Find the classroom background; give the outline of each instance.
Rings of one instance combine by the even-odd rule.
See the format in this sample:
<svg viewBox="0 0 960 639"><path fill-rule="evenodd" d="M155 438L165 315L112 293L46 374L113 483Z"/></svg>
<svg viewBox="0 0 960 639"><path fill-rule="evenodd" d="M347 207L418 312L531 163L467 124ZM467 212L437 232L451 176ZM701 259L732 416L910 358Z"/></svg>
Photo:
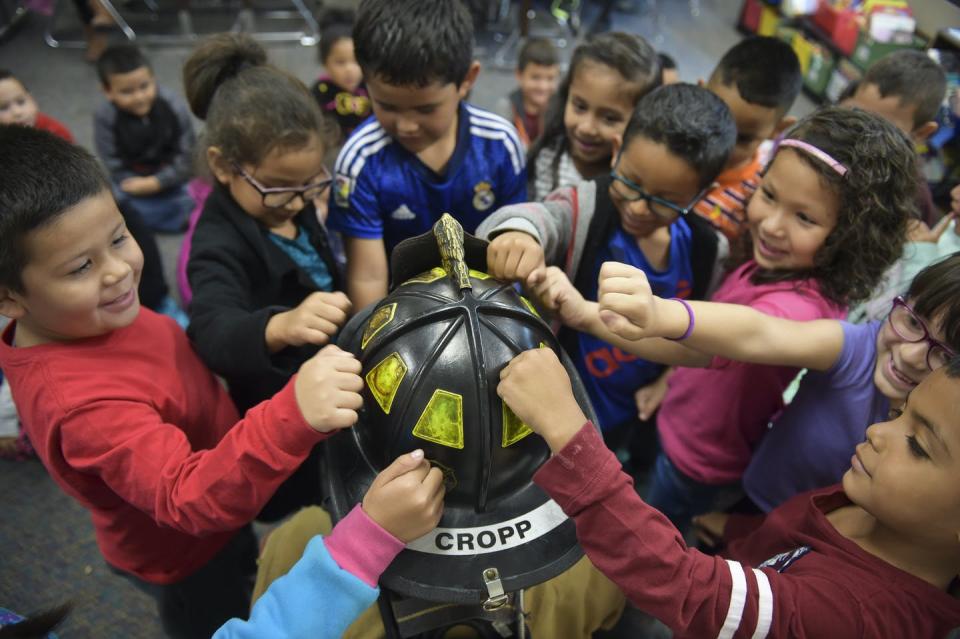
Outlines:
<svg viewBox="0 0 960 639"><path fill-rule="evenodd" d="M603 0L536 1L474 0L478 20L476 56L483 68L470 100L489 110L515 86L513 69L521 33L522 12L529 7L528 33L555 38L565 60L588 32L613 30L637 33L677 61L680 79L692 83L705 78L722 54L747 32L776 35L792 43L805 73L804 91L790 113L799 117L811 112L819 102L832 100L871 62L896 47L938 48L949 79L948 97L955 95L960 67L960 6L941 0L911 0L914 33L886 42L879 30L872 35L848 13L825 2L765 2L761 0ZM37 459L25 461L0 460L0 602L8 608L28 613L72 598L77 607L57 633L62 637L123 637L148 639L161 636L153 601L107 569L96 546L88 514L55 485ZM310 84L320 73L312 16L327 5L351 5L347 2L258 1L251 3L203 0L186 4L151 0L129 0L114 3L120 19L107 35L115 43L132 36L151 61L159 84L182 93L181 68L197 38L221 30L240 29L250 32L267 46L272 62ZM43 111L64 122L82 146L93 149L93 112L101 97L94 67L85 61L80 26L73 4L59 0L0 0L0 68L9 69L25 82ZM936 196L947 197L936 185L955 183L954 116L945 107L940 131L925 151L925 172ZM172 285L182 234L158 234L168 280ZM814 14L797 16L790 13L813 8Z"/></svg>

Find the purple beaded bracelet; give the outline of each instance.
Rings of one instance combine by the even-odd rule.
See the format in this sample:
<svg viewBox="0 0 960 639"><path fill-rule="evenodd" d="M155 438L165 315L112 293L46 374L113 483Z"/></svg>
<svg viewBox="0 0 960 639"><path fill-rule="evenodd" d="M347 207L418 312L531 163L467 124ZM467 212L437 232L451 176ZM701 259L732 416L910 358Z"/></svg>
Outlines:
<svg viewBox="0 0 960 639"><path fill-rule="evenodd" d="M666 337L665 339L672 341L682 341L688 338L693 332L695 324L695 318L693 309L687 301L679 298L671 298L672 301L676 301L682 304L685 308L688 314L689 322L687 329L681 336L676 338Z"/></svg>

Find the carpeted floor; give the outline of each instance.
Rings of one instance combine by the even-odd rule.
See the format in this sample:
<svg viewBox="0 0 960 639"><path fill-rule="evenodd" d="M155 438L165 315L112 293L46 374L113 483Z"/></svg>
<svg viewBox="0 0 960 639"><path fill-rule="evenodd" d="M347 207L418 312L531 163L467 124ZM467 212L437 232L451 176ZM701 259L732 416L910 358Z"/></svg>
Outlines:
<svg viewBox="0 0 960 639"><path fill-rule="evenodd" d="M39 461L0 461L0 481L3 524L0 529L0 605L23 614L71 600L76 607L57 633L64 639L73 637L147 639L161 639L164 635L160 629L153 601L120 577L109 571L98 550L87 512L58 488Z"/></svg>

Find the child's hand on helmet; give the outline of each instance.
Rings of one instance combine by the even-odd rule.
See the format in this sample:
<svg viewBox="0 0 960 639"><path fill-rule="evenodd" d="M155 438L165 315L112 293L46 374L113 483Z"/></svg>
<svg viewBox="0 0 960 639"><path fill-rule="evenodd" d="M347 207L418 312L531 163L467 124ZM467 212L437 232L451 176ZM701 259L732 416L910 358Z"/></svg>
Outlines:
<svg viewBox="0 0 960 639"><path fill-rule="evenodd" d="M273 315L267 324L265 332L266 343L271 354L289 346L300 346L306 344L322 345L328 343L345 322L352 308L352 304L343 292L314 292L309 295L296 307L288 311Z"/></svg>
<svg viewBox="0 0 960 639"><path fill-rule="evenodd" d="M568 374L554 351L549 348L539 348L523 352L510 361L501 372L497 393L521 420L545 439L552 450L556 452L563 448L587 420L582 410L575 399Z"/></svg>
<svg viewBox="0 0 960 639"><path fill-rule="evenodd" d="M531 288L537 285L543 277L545 265L544 252L537 240L527 233L516 231L508 231L498 235L489 243L487 251L487 263L489 273L495 278L507 281L519 281L524 285Z"/></svg>
<svg viewBox="0 0 960 639"><path fill-rule="evenodd" d="M369 517L395 537L406 543L418 538L432 530L437 526L443 511L444 486L441 469L433 467L425 460L423 451L418 449L410 453L402 455L377 475L363 499L362 508Z"/></svg>
<svg viewBox="0 0 960 639"><path fill-rule="evenodd" d="M595 316L597 309L596 304L586 301L562 270L557 267L549 267L544 270L545 275L533 291L545 309L556 314L564 325L577 330L585 330L591 317Z"/></svg>
<svg viewBox="0 0 960 639"><path fill-rule="evenodd" d="M311 427L320 432L327 432L353 426L359 417L357 411L362 407L363 400L360 394L363 387L363 381L360 375L362 368L360 363L353 354L342 350L333 344L325 347L301 366L295 381L295 393L298 406L305 419Z"/></svg>

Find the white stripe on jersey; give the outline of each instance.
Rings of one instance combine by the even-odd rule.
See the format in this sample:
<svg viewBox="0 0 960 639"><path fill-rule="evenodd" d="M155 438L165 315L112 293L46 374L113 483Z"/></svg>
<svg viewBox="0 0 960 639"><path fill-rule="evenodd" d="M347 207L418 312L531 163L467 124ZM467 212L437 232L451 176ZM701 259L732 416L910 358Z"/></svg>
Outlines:
<svg viewBox="0 0 960 639"><path fill-rule="evenodd" d="M757 581L759 595L758 604L758 615L757 626L752 636L752 639L764 639L768 634L772 624L773 616L773 597L768 577L763 571L753 568Z"/></svg>
<svg viewBox="0 0 960 639"><path fill-rule="evenodd" d="M385 131L376 120L355 132L347 142L339 154L335 167L335 172L339 173L346 174L351 172L351 165L356 158L368 145L376 143L388 134Z"/></svg>
<svg viewBox="0 0 960 639"><path fill-rule="evenodd" d="M496 140L502 140L509 153L515 174L519 174L523 168L521 162L518 152L508 143L509 133L502 131L493 131L475 126L470 126L470 133L478 137Z"/></svg>
<svg viewBox="0 0 960 639"><path fill-rule="evenodd" d="M509 122L503 118L495 114L487 112L468 106L469 119L471 126L483 127L483 128L494 131L501 131L507 134L503 139L505 145L513 158L515 153L517 157L521 158L521 167L525 162L525 153L514 126Z"/></svg>
<svg viewBox="0 0 960 639"><path fill-rule="evenodd" d="M741 622L745 605L747 590L745 575L741 563L726 559L731 574L732 582L730 600L726 617L717 639L732 639L738 629Z"/></svg>
<svg viewBox="0 0 960 639"><path fill-rule="evenodd" d="M349 171L349 175L352 180L355 180L364 166L368 157L376 153L386 146L393 142L393 138L389 136L385 135L377 141L368 145L363 147L359 152L359 156L356 160L350 167Z"/></svg>

